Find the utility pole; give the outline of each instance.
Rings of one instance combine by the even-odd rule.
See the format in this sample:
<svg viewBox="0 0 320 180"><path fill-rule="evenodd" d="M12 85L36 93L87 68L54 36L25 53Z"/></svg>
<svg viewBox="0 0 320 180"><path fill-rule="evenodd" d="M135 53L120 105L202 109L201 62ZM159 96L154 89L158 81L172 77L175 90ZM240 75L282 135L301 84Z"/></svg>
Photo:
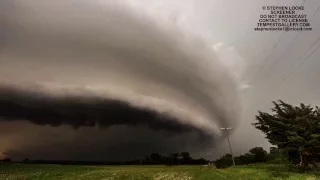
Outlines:
<svg viewBox="0 0 320 180"><path fill-rule="evenodd" d="M235 162L234 157L232 150L231 144L229 138L228 130L231 130L233 128L229 127L227 128L220 128L221 130L225 130L226 134L227 134L227 138L230 150L232 156L233 166L235 166Z"/></svg>

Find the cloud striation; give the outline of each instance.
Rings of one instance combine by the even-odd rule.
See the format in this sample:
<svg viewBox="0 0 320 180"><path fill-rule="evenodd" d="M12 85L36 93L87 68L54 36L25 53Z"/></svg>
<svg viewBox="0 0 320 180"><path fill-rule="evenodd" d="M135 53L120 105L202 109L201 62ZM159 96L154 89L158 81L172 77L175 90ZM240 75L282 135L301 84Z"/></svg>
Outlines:
<svg viewBox="0 0 320 180"><path fill-rule="evenodd" d="M216 139L220 134L219 127L236 127L241 118L241 109L239 99L238 79L234 77L231 70L223 63L224 59L219 58L219 51L215 50L204 41L168 23L159 21L155 18L132 10L122 4L109 1L102 4L97 1L68 0L60 1L17 0L13 1L5 0L0 2L1 19L0 24L0 116L3 121L19 121L23 120L40 125L49 125L53 126L70 125L76 128L87 126L97 126L103 128L119 125L138 126L146 126L153 130L180 133L194 131Z"/></svg>

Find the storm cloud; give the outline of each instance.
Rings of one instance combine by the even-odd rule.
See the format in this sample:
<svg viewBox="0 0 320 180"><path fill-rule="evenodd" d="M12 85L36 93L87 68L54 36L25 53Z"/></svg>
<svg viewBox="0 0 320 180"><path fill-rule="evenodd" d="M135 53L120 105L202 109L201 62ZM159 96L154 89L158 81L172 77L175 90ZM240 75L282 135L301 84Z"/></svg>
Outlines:
<svg viewBox="0 0 320 180"><path fill-rule="evenodd" d="M99 1L53 1L21 0L11 1L5 0L0 3L1 8L0 35L2 40L0 44L0 115L3 122L26 121L39 125L49 125L53 126L70 125L76 128L83 127L102 127L107 131L113 126L127 125L131 127L146 126L152 130L173 132L178 135L195 132L206 137L207 145L220 136L219 127L236 127L241 119L241 110L239 94L240 84L237 78L225 64L231 56L220 56L218 52L201 38L180 29L171 24L146 16L117 3L112 3L108 1L102 5Z"/></svg>
<svg viewBox="0 0 320 180"><path fill-rule="evenodd" d="M152 129L157 130L161 129L175 132L191 130L192 128L187 125L180 124L177 120L168 116L162 115L151 109L135 108L126 102L116 100L104 99L101 97L72 95L56 96L49 95L42 92L24 90L12 87L0 87L0 113L3 119L8 121L13 120L19 120L24 119L39 125L49 125L53 126L70 125L76 129L82 126L99 126L105 128L115 125L129 125L133 126L142 125L146 125Z"/></svg>

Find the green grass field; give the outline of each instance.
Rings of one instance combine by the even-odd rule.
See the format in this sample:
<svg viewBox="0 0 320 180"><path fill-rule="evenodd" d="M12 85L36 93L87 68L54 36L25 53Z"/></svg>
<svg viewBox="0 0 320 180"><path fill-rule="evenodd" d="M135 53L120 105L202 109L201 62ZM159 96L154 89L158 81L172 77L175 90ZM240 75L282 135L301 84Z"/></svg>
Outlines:
<svg viewBox="0 0 320 180"><path fill-rule="evenodd" d="M297 180L304 179L313 180L320 179L320 176L313 174L298 173L290 171L285 165L272 165L266 164L234 167L225 169L216 169L212 167L198 166L174 166L170 167L162 166L80 166L58 165L37 165L15 164L6 164L1 168L0 175L0 180L27 180L31 179L60 180L115 180L121 179L126 180L142 180L146 179L163 180L188 180L192 179L197 180L212 180L216 179L219 180L223 179L234 180L241 179L245 180L258 179L263 179L267 180L274 179L286 179Z"/></svg>

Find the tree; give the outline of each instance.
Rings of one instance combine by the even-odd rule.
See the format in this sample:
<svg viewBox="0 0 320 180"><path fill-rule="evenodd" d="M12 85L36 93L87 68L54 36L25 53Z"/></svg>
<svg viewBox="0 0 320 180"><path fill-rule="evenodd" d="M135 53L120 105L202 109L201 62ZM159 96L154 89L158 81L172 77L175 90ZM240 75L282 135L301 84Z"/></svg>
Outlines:
<svg viewBox="0 0 320 180"><path fill-rule="evenodd" d="M266 151L261 147L256 147L251 149L248 151L252 154L253 154L254 163L255 162L265 162L267 159L267 151Z"/></svg>
<svg viewBox="0 0 320 180"><path fill-rule="evenodd" d="M11 160L10 158L6 158L1 161L6 162L8 163L12 161Z"/></svg>
<svg viewBox="0 0 320 180"><path fill-rule="evenodd" d="M182 160L184 164L188 164L192 159L189 153L187 152L181 152L180 154L182 158Z"/></svg>
<svg viewBox="0 0 320 180"><path fill-rule="evenodd" d="M21 161L23 163L28 163L30 161L29 158L27 158Z"/></svg>
<svg viewBox="0 0 320 180"><path fill-rule="evenodd" d="M152 153L150 156L151 163L154 164L160 164L162 160L162 156L160 154L156 153Z"/></svg>
<svg viewBox="0 0 320 180"><path fill-rule="evenodd" d="M279 153L279 149L276 147L270 147L270 154L275 154Z"/></svg>
<svg viewBox="0 0 320 180"><path fill-rule="evenodd" d="M288 162L288 155L280 149L276 147L270 147L270 152L267 157L267 162L275 164L287 164Z"/></svg>
<svg viewBox="0 0 320 180"><path fill-rule="evenodd" d="M0 161L4 162L8 162L11 161L7 153L4 152L0 152Z"/></svg>
<svg viewBox="0 0 320 180"><path fill-rule="evenodd" d="M179 153L172 153L171 156L172 160L172 164L179 164Z"/></svg>
<svg viewBox="0 0 320 180"><path fill-rule="evenodd" d="M231 154L227 154L223 156L219 159L215 161L215 164L217 168L224 168L232 166L233 162L232 161L232 156Z"/></svg>
<svg viewBox="0 0 320 180"><path fill-rule="evenodd" d="M319 107L312 107L308 105L301 103L300 106L296 106L290 105L280 100L277 102L273 102L274 106L272 109L272 113L268 113L259 111L259 113L256 117L256 122L252 124L264 133L271 144L275 145L279 148L291 153L292 156L294 156L294 151L298 153L300 161L299 165L307 165L311 164L315 165L315 161L319 161L320 147L320 111Z"/></svg>

